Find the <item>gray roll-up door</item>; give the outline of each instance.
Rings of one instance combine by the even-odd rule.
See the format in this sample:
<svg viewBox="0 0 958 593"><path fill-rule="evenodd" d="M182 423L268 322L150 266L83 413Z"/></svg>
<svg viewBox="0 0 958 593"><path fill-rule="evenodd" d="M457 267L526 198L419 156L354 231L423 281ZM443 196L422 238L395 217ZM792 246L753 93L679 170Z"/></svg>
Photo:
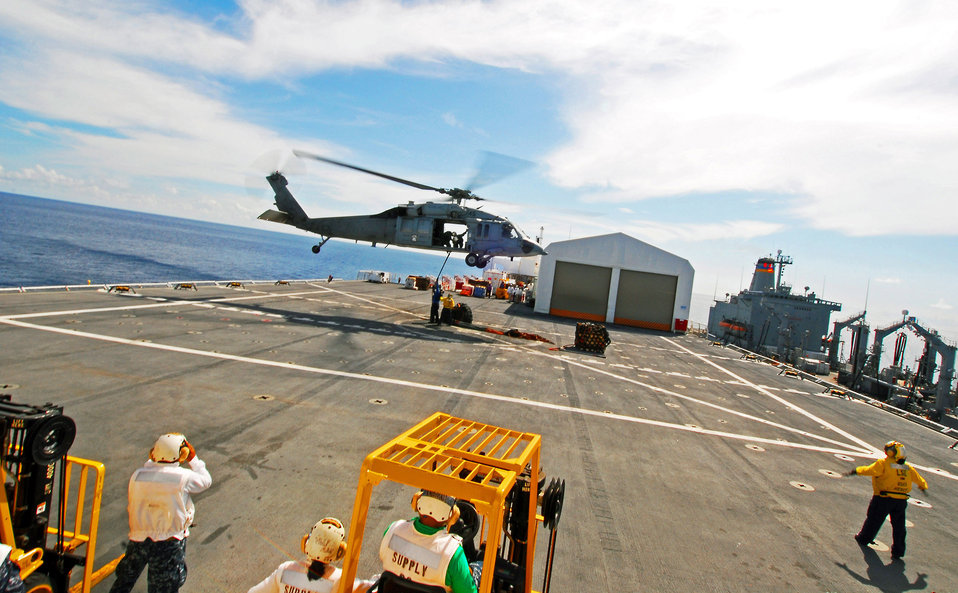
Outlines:
<svg viewBox="0 0 958 593"><path fill-rule="evenodd" d="M611 268L569 262L557 261L555 269L550 307L550 314L560 316L603 322L606 318L612 271Z"/></svg>
<svg viewBox="0 0 958 593"><path fill-rule="evenodd" d="M674 309L677 281L677 276L659 274L629 270L621 270L620 275L613 323L666 331L672 330L672 317Z"/></svg>

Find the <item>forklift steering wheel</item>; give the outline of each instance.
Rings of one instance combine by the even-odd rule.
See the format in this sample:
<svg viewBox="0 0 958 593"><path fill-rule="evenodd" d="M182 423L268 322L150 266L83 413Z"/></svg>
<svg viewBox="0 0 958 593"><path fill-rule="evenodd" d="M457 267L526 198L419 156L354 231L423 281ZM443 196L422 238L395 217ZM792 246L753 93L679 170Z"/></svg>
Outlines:
<svg viewBox="0 0 958 593"><path fill-rule="evenodd" d="M480 520L478 512L471 503L461 500L457 500L456 504L460 511L460 516L456 523L449 529L450 533L458 535L465 541L473 541L480 528Z"/></svg>

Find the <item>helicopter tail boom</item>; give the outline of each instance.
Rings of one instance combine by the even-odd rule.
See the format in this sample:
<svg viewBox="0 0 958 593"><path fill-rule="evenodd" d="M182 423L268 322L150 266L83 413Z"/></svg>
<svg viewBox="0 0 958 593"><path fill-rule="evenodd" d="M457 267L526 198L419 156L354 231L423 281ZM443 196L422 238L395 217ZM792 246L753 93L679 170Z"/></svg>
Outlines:
<svg viewBox="0 0 958 593"><path fill-rule="evenodd" d="M295 226L299 226L308 222L308 216L287 188L287 179L281 174L277 172L266 177L275 194L275 204L279 211L269 210L260 215L260 219L288 224Z"/></svg>

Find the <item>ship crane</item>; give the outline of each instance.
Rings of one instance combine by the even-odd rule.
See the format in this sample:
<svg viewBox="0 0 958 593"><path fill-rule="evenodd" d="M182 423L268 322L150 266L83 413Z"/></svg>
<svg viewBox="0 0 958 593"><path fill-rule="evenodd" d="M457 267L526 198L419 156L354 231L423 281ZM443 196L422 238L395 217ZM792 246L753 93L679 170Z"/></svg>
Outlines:
<svg viewBox="0 0 958 593"><path fill-rule="evenodd" d="M929 330L919 325L914 317L907 317L901 321L882 328L876 329L869 366L872 376L878 378L882 348L882 342L887 336L903 327L908 327L925 340L928 345L941 356L941 362L938 382L936 388L936 398L935 409L940 413L944 413L944 409L952 406L950 390L954 377L957 349L954 344L946 343L935 330Z"/></svg>
<svg viewBox="0 0 958 593"><path fill-rule="evenodd" d="M843 329L865 318L866 312L863 311L842 321L835 321L833 324L833 330L831 335L828 339L828 358L831 371L838 370L839 361L838 358L838 351L840 340L840 334Z"/></svg>

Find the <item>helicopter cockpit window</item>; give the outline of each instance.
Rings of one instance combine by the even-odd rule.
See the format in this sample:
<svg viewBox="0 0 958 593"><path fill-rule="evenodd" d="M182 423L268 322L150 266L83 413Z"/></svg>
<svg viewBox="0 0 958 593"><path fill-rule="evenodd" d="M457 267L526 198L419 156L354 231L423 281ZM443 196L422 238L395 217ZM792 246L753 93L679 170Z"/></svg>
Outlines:
<svg viewBox="0 0 958 593"><path fill-rule="evenodd" d="M514 230L511 224L506 223L502 225L502 238L515 238Z"/></svg>

